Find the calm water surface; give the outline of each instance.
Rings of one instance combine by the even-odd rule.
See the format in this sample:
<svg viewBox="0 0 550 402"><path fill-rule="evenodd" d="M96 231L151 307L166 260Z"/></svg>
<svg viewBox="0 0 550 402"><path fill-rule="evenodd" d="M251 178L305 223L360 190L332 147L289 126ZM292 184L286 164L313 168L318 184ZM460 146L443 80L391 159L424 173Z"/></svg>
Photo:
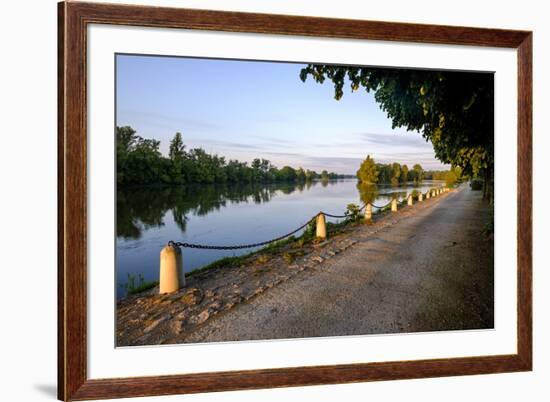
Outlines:
<svg viewBox="0 0 550 402"><path fill-rule="evenodd" d="M321 210L331 214L342 215L350 202L361 206L368 201L377 204L385 204L394 197L402 199L415 190L426 192L430 188L443 182L425 181L418 186L410 184L394 187L390 186L358 187L356 179L323 182L318 181L304 184L236 185L198 185L182 187L136 187L119 189L117 193L117 230L116 253L117 297L125 297L124 285L128 279L128 274L140 275L146 280L158 280L160 250L170 240L211 245L235 245L268 240L295 229ZM184 249L184 268L186 272L199 268L223 257L249 253L251 249L231 251ZM333 222L338 220L329 218Z"/></svg>

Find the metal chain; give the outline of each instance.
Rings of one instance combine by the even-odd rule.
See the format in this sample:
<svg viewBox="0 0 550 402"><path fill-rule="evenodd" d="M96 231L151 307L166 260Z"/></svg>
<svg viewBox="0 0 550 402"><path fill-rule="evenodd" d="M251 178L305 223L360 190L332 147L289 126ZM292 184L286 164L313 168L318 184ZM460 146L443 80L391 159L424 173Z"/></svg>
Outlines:
<svg viewBox="0 0 550 402"><path fill-rule="evenodd" d="M386 208L388 206L393 202L391 201L388 202L388 203L382 206L378 206L374 204L370 204L372 205L372 207L380 209Z"/></svg>
<svg viewBox="0 0 550 402"><path fill-rule="evenodd" d="M339 215L328 214L328 213L322 211L318 214L322 214L329 217L336 218L345 218L349 217L349 214Z"/></svg>
<svg viewBox="0 0 550 402"><path fill-rule="evenodd" d="M270 240L256 243L242 245L228 246L205 245L183 242L177 242L170 240L167 244L187 248L217 250L233 250L258 247L279 241L291 236L292 235L303 229L313 221L321 214L322 214L328 217L337 218L347 218L351 216L347 212L343 215L334 215L321 211L310 219L305 223L296 229L283 235ZM370 204L375 208L382 209L390 205L393 201L389 201L388 203L382 206L378 206L374 204ZM366 203L358 210L359 212L365 209L368 204Z"/></svg>
<svg viewBox="0 0 550 402"><path fill-rule="evenodd" d="M255 243L242 245L230 246L223 246L203 245L183 242L179 242L169 241L168 244L171 245L176 245L180 247L187 248L203 249L214 250L232 250L249 248L253 248L269 244L278 241L282 240L290 236L303 229L313 221L320 214L317 214L305 223L296 229L290 232L276 238L266 241Z"/></svg>

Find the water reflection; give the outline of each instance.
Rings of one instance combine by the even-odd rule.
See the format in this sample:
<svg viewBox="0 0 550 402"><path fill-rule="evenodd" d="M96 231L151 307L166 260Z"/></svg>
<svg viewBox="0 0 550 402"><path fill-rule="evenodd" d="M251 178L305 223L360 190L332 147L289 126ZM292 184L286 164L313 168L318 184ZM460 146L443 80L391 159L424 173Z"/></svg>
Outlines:
<svg viewBox="0 0 550 402"><path fill-rule="evenodd" d="M359 196L362 204L373 203L374 201L378 196L378 187L374 184L358 183L357 188L359 192Z"/></svg>
<svg viewBox="0 0 550 402"><path fill-rule="evenodd" d="M189 215L203 216L231 204L248 203L260 204L268 202L279 192L287 196L297 191L301 193L319 184L323 187L338 184L338 179L329 181L311 181L303 183L282 183L272 184L210 185L173 186L165 187L145 186L124 188L117 191L117 237L127 240L140 239L144 231L164 226L164 218L167 212L171 211L173 220L181 231L185 233Z"/></svg>
<svg viewBox="0 0 550 402"><path fill-rule="evenodd" d="M282 183L266 185L255 184L239 185L207 185L156 187L149 186L117 189L116 261L117 297L124 297L124 290L120 285L126 283L128 274L141 275L147 280L158 280L159 251L170 240L212 245L226 245L243 244L266 240L288 232L303 224L307 219L321 210L338 215L343 214L348 204L353 203L360 206L368 202L382 206L394 198L402 199L415 190L425 191L435 183L426 182L416 189L412 184L399 187L358 185L357 180L339 180L317 181L296 184ZM185 249L184 267L187 272L199 268L220 258L250 252L249 249L234 251Z"/></svg>

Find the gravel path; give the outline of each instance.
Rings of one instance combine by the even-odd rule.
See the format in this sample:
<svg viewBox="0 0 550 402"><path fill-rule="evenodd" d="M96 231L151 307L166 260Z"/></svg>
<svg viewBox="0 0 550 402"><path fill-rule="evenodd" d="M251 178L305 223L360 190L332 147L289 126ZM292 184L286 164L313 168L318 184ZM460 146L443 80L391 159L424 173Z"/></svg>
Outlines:
<svg viewBox="0 0 550 402"><path fill-rule="evenodd" d="M488 216L487 205L481 199L481 192L474 192L464 185L456 191L447 194L438 201L402 215L395 224L375 230L366 225L354 234L355 246L285 283L209 320L177 342L203 342L307 337L487 328L493 328L493 242L481 233Z"/></svg>

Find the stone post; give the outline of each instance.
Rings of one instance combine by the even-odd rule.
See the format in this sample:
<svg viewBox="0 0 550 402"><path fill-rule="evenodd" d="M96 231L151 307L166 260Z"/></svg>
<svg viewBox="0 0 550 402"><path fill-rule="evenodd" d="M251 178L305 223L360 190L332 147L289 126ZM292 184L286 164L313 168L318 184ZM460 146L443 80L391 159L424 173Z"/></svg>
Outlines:
<svg viewBox="0 0 550 402"><path fill-rule="evenodd" d="M321 213L316 217L316 236L317 238L326 239L327 235L326 228L326 222L325 215Z"/></svg>
<svg viewBox="0 0 550 402"><path fill-rule="evenodd" d="M429 199L431 194L431 193L430 189L426 194L426 199Z"/></svg>
<svg viewBox="0 0 550 402"><path fill-rule="evenodd" d="M368 203L366 205L365 214L364 218L367 223L371 223L372 221L372 204Z"/></svg>
<svg viewBox="0 0 550 402"><path fill-rule="evenodd" d="M408 206L412 206L413 204L413 198L412 194L408 196L407 200L407 204Z"/></svg>
<svg viewBox="0 0 550 402"><path fill-rule="evenodd" d="M180 288L185 286L185 278L183 268L183 261L181 248L176 245L170 243L162 249L160 253L159 294L177 292Z"/></svg>
<svg viewBox="0 0 550 402"><path fill-rule="evenodd" d="M423 194L421 191L418 196L418 202L422 202L423 200Z"/></svg>
<svg viewBox="0 0 550 402"><path fill-rule="evenodd" d="M397 212L397 199L392 199L391 206L391 211L393 212Z"/></svg>

